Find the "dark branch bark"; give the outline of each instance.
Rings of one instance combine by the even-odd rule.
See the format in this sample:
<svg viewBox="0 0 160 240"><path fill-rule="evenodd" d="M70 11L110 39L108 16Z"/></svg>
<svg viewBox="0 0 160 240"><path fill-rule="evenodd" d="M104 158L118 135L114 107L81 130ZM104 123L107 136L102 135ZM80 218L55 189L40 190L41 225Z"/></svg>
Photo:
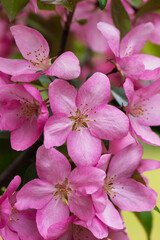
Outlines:
<svg viewBox="0 0 160 240"><path fill-rule="evenodd" d="M66 20L62 35L60 46L59 50L58 55L60 55L64 52L66 45L69 33L70 27L72 20L75 8L74 8L72 12L69 11L68 15L67 16L67 20Z"/></svg>
<svg viewBox="0 0 160 240"><path fill-rule="evenodd" d="M7 186L11 180L14 176L19 174L20 169L28 167L34 160L34 155L36 152L38 148L42 143L39 141L38 140L35 144L28 149L21 153L15 161L0 175L0 188L4 186Z"/></svg>

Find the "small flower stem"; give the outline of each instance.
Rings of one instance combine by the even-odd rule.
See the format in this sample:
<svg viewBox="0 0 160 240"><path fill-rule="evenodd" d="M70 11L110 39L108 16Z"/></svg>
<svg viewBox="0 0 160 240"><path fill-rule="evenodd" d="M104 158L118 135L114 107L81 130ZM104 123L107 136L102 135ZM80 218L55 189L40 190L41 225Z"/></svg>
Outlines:
<svg viewBox="0 0 160 240"><path fill-rule="evenodd" d="M47 75L48 79L52 82L53 82L53 79L51 77Z"/></svg>
<svg viewBox="0 0 160 240"><path fill-rule="evenodd" d="M68 37L69 33L70 27L72 20L75 8L74 8L72 12L70 10L67 16L67 20L66 20L62 35L60 46L58 54L58 56L62 54L64 52Z"/></svg>
<svg viewBox="0 0 160 240"><path fill-rule="evenodd" d="M39 90L39 92L49 91L48 90L48 88L43 89Z"/></svg>

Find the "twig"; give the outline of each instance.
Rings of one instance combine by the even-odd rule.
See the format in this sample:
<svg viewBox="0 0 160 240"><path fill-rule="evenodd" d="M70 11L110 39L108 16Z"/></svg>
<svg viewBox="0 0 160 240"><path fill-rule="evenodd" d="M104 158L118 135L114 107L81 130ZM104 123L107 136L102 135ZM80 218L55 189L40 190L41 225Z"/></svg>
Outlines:
<svg viewBox="0 0 160 240"><path fill-rule="evenodd" d="M20 170L23 168L25 168L30 165L30 163L34 161L34 154L35 154L37 149L42 143L39 141L38 141L28 149L21 153L15 161L0 175L0 188L4 186L7 186L11 180L15 175L19 174Z"/></svg>
<svg viewBox="0 0 160 240"><path fill-rule="evenodd" d="M58 54L58 56L62 54L64 52L68 37L69 33L70 27L72 20L75 8L74 8L72 12L69 11L68 16L67 14L67 19L65 23L64 29L62 35L60 46Z"/></svg>

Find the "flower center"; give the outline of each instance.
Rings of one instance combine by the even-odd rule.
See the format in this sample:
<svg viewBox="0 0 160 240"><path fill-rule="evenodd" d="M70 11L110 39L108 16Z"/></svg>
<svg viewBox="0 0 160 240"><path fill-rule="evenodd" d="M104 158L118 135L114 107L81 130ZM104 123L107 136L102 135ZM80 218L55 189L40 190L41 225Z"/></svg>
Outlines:
<svg viewBox="0 0 160 240"><path fill-rule="evenodd" d="M70 192L71 194L72 190L68 185L67 187L68 183L68 179L66 177L65 181L60 184L61 183L56 184L55 187L57 189L54 194L54 197L55 195L57 201L58 197L57 199L58 195L62 201L68 205L68 196Z"/></svg>
<svg viewBox="0 0 160 240"><path fill-rule="evenodd" d="M23 98L23 102L20 100L18 100L20 104L20 112L16 114L18 115L17 116L20 118L26 117L27 119L33 116L34 115L38 116L39 112L39 110L40 106L36 104L36 103L33 99L33 103L32 103L27 100Z"/></svg>
<svg viewBox="0 0 160 240"><path fill-rule="evenodd" d="M148 99L144 99L140 100L137 104L133 104L131 107L131 111L130 112L132 116L139 118L140 117L144 117L144 115L147 121L148 119L148 115L150 114L148 110L148 107L145 106L147 106L146 102L150 100ZM152 108L154 107L149 107Z"/></svg>
<svg viewBox="0 0 160 240"><path fill-rule="evenodd" d="M80 131L80 128L88 128L88 126L86 122L89 121L87 113L88 111L88 109L87 109L82 112L77 108L76 112L72 115L72 112L70 112L71 116L68 118L74 122L72 128L72 130L75 130Z"/></svg>
<svg viewBox="0 0 160 240"><path fill-rule="evenodd" d="M115 174L113 177L106 177L104 186L103 187L103 188L107 195L108 195L114 198L116 195L114 189L115 189L113 185L113 184L117 179Z"/></svg>

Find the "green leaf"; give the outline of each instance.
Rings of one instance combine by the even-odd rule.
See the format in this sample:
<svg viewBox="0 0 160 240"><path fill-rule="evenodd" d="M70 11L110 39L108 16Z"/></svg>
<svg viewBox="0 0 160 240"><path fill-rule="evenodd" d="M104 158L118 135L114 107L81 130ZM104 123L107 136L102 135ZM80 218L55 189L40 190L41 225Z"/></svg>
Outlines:
<svg viewBox="0 0 160 240"><path fill-rule="evenodd" d="M128 14L125 9L123 5L120 0L112 0L111 3L111 8L112 18L115 25L120 31L121 35L121 39L122 38L132 29L131 21Z"/></svg>
<svg viewBox="0 0 160 240"><path fill-rule="evenodd" d="M133 7L134 6L136 8L140 7L143 2L143 0L130 0L130 1Z"/></svg>
<svg viewBox="0 0 160 240"><path fill-rule="evenodd" d="M76 21L81 25L85 25L87 23L87 19L81 19Z"/></svg>
<svg viewBox="0 0 160 240"><path fill-rule="evenodd" d="M160 126L150 126L153 132L155 132L160 138Z"/></svg>
<svg viewBox="0 0 160 240"><path fill-rule="evenodd" d="M152 212L148 211L144 212L136 212L134 213L140 222L143 226L146 232L148 239L149 240L150 240L150 238L152 227L153 218L152 216Z"/></svg>
<svg viewBox="0 0 160 240"><path fill-rule="evenodd" d="M74 7L75 7L76 3L81 1L83 0L37 0L41 2L39 3L46 4L53 4L61 6L66 8L70 11L73 11Z"/></svg>
<svg viewBox="0 0 160 240"><path fill-rule="evenodd" d="M102 140L107 150L109 149L109 140Z"/></svg>
<svg viewBox="0 0 160 240"><path fill-rule="evenodd" d="M98 0L99 2L99 6L102 11L106 6L108 0Z"/></svg>
<svg viewBox="0 0 160 240"><path fill-rule="evenodd" d="M120 106L124 106L124 107L128 106L128 101L126 96L125 93L124 89L122 88L113 87L111 90L113 96Z"/></svg>
<svg viewBox="0 0 160 240"><path fill-rule="evenodd" d="M136 18L140 18L139 17L146 13L160 9L160 1L158 0L152 0L148 1L145 5L143 5L140 9L136 14Z"/></svg>
<svg viewBox="0 0 160 240"><path fill-rule="evenodd" d="M47 2L43 2L39 0L37 0L37 3L38 9L43 10L48 10L46 11L55 10L55 6L52 4L48 4Z"/></svg>
<svg viewBox="0 0 160 240"><path fill-rule="evenodd" d="M29 1L30 0L1 0L1 2L3 6L6 11L10 21L13 21L18 13L24 8Z"/></svg>
<svg viewBox="0 0 160 240"><path fill-rule="evenodd" d="M155 206L154 210L158 212L159 213L160 213L160 209L156 206Z"/></svg>

